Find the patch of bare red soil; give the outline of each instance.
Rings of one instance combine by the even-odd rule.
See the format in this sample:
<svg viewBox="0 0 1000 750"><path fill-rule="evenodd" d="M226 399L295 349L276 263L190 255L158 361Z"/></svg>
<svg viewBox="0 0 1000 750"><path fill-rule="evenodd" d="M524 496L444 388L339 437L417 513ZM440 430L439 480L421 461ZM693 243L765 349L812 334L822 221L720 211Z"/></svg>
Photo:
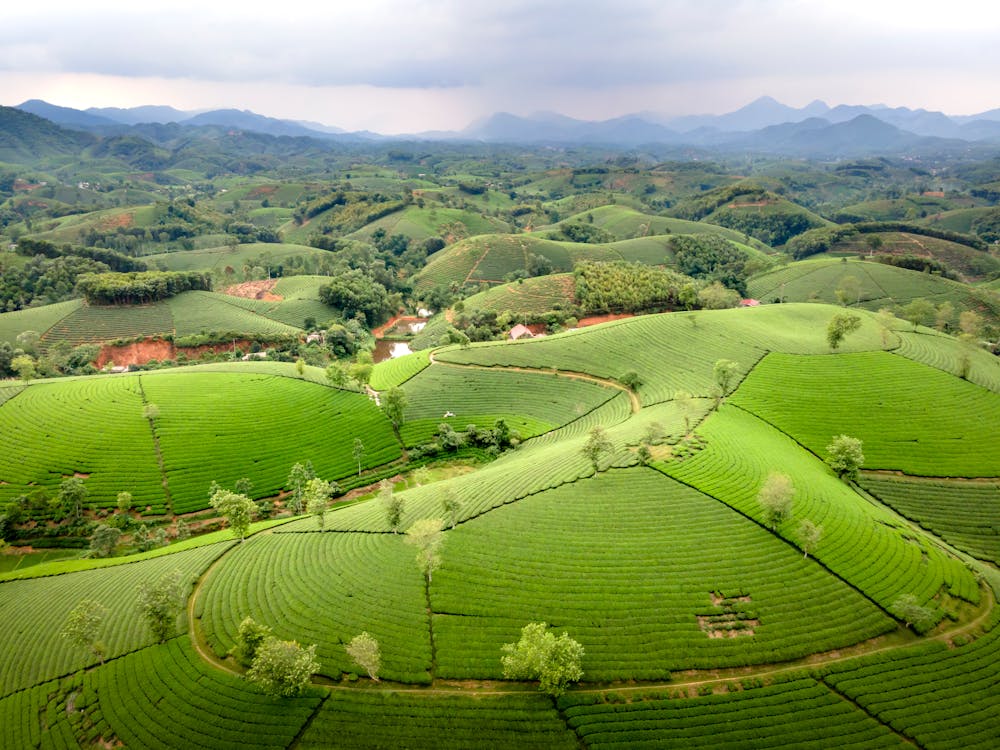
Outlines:
<svg viewBox="0 0 1000 750"><path fill-rule="evenodd" d="M101 230L111 230L119 228L127 228L132 226L134 219L133 215L128 213L125 213L112 216L103 217L99 223Z"/></svg>
<svg viewBox="0 0 1000 750"><path fill-rule="evenodd" d="M277 186L267 185L261 185L263 186L258 186L248 192L247 197L249 199L257 198L257 197L273 195L278 190Z"/></svg>
<svg viewBox="0 0 1000 750"><path fill-rule="evenodd" d="M266 301L281 301L283 297L272 292L278 279L269 279L265 280L245 282L227 287L223 291L224 294L236 297Z"/></svg>
<svg viewBox="0 0 1000 750"><path fill-rule="evenodd" d="M579 320L577 327L581 328L611 321L635 317L635 313L620 313L616 314L610 314L590 316L585 317Z"/></svg>
<svg viewBox="0 0 1000 750"><path fill-rule="evenodd" d="M762 201L746 202L734 202L729 204L728 208L762 207L768 205L772 203L772 201L766 200L760 200Z"/></svg>
<svg viewBox="0 0 1000 750"><path fill-rule="evenodd" d="M132 365L141 365L153 360L159 361L176 359L177 355L183 353L190 359L196 359L206 352L218 353L232 350L234 346L233 342L191 347L175 347L172 342L157 339L146 340L117 346L103 345L94 364L99 370L110 363L112 366L125 367ZM252 343L247 340L235 340L235 347L245 351Z"/></svg>

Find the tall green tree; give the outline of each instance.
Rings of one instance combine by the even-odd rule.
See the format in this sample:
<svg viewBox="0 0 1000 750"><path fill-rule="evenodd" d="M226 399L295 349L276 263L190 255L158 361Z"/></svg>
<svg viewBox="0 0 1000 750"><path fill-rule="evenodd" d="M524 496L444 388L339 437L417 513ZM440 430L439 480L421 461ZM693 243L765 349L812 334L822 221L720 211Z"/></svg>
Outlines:
<svg viewBox="0 0 1000 750"><path fill-rule="evenodd" d="M382 397L382 408L392 424L394 428L398 429L403 424L405 410L408 404L408 400L405 392L402 388L394 387L388 390Z"/></svg>
<svg viewBox="0 0 1000 750"><path fill-rule="evenodd" d="M444 522L439 518L419 519L409 527L406 532L407 537L406 541L417 548L417 564L427 582L431 582L433 573L441 564L440 548L444 536L443 532Z"/></svg>
<svg viewBox="0 0 1000 750"><path fill-rule="evenodd" d="M257 507L249 497L228 490L220 489L210 498L210 504L215 510L226 518L234 537L244 541L253 520L257 513Z"/></svg>
<svg viewBox="0 0 1000 750"><path fill-rule="evenodd" d="M318 478L314 478L305 483L304 494L307 512L316 518L318 528L322 529L325 524L325 515L330 498L340 489L336 482L331 482Z"/></svg>
<svg viewBox="0 0 1000 750"><path fill-rule="evenodd" d="M60 484L58 499L63 512L75 523L81 520L85 501L89 494L82 478L74 476L64 478Z"/></svg>
<svg viewBox="0 0 1000 750"><path fill-rule="evenodd" d="M865 460L862 450L862 440L842 434L833 438L832 442L826 448L828 456L826 462L843 480L857 480L859 470Z"/></svg>
<svg viewBox="0 0 1000 750"><path fill-rule="evenodd" d="M304 489L307 482L316 477L311 460L292 465L286 484L291 493L287 505L293 514L298 515L302 513L305 504Z"/></svg>
<svg viewBox="0 0 1000 750"><path fill-rule="evenodd" d="M361 476L362 468L362 461L365 454L365 448L361 439L355 436L353 443L352 456L358 467L358 476Z"/></svg>
<svg viewBox="0 0 1000 750"><path fill-rule="evenodd" d="M68 615L59 636L66 639L76 646L90 650L92 654L104 663L106 648L99 638L101 629L108 614L107 608L93 600L85 599L80 601Z"/></svg>
<svg viewBox="0 0 1000 750"><path fill-rule="evenodd" d="M121 530L105 524L98 524L95 528L90 538L89 553L89 557L100 558L109 557L114 551L122 534Z"/></svg>
<svg viewBox="0 0 1000 750"><path fill-rule="evenodd" d="M583 676L582 663L584 647L564 632L557 638L544 622L533 622L523 627L520 639L515 643L503 644L501 661L504 678L518 680L539 680L539 689L555 697L563 694L570 683L577 681Z"/></svg>
<svg viewBox="0 0 1000 750"><path fill-rule="evenodd" d="M735 385L735 381L739 371L739 367L736 362L726 359L718 359L713 366L713 376L718 387L717 404L724 398L731 393Z"/></svg>
<svg viewBox="0 0 1000 750"><path fill-rule="evenodd" d="M599 425L595 425L591 429L587 440L581 448L581 452L593 466L595 472L600 471L600 466L605 456L614 452L614 446L605 429Z"/></svg>
<svg viewBox="0 0 1000 750"><path fill-rule="evenodd" d="M175 568L156 581L145 581L138 587L138 609L158 642L164 642L175 633L177 617L183 607L185 596L185 584L182 572Z"/></svg>
<svg viewBox="0 0 1000 750"><path fill-rule="evenodd" d="M858 330L861 326L861 318L857 315L846 313L839 313L832 317L827 327L826 335L828 344L832 350L838 349L844 338L849 334Z"/></svg>
<svg viewBox="0 0 1000 750"><path fill-rule="evenodd" d="M316 644L304 648L295 641L283 641L270 636L258 647L251 666L246 675L247 680L261 688L265 693L278 697L291 697L301 694L309 684L312 675L320 669L320 663L315 659Z"/></svg>
<svg viewBox="0 0 1000 750"><path fill-rule="evenodd" d="M379 682L378 673L381 667L381 657L380 646L377 640L366 631L354 637L345 647L348 656L357 664L365 670L373 681Z"/></svg>
<svg viewBox="0 0 1000 750"><path fill-rule="evenodd" d="M779 525L790 515L795 492L795 488L791 478L787 475L779 472L772 472L766 478L758 493L758 501L762 508L764 521L767 526L775 528Z"/></svg>

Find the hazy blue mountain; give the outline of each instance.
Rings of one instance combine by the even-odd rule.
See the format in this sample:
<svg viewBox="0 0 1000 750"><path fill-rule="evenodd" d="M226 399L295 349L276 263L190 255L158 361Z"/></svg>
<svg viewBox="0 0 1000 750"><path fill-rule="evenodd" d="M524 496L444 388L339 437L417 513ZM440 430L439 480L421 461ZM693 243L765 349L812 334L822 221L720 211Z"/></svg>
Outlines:
<svg viewBox="0 0 1000 750"><path fill-rule="evenodd" d="M816 100L805 107L797 109L781 103L769 96L763 96L733 112L721 115L702 115L686 116L670 119L665 122L669 127L684 133L699 129L708 128L726 132L736 132L757 130L766 127L791 122L798 122L814 117L824 117L830 108L822 101Z"/></svg>
<svg viewBox="0 0 1000 750"><path fill-rule="evenodd" d="M147 105L128 108L89 108L84 112L128 125L133 125L143 123L163 123L180 122L193 116L195 113L181 111L169 106L155 105Z"/></svg>
<svg viewBox="0 0 1000 750"><path fill-rule="evenodd" d="M96 137L87 133L61 127L49 120L20 109L0 106L0 161L15 163L29 163L49 157L77 154L96 141Z"/></svg>
<svg viewBox="0 0 1000 750"><path fill-rule="evenodd" d="M36 115L57 124L71 127L92 129L97 128L115 127L121 124L110 118L71 108L54 105L39 99L31 99L15 107L18 109Z"/></svg>

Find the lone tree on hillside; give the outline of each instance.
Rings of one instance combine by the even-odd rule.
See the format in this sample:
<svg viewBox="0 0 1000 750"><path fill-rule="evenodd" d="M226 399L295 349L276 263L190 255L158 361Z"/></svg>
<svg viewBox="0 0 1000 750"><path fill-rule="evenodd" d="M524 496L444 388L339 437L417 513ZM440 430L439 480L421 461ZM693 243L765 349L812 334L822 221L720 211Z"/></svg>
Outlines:
<svg viewBox="0 0 1000 750"><path fill-rule="evenodd" d="M292 697L301 693L309 684L312 674L318 671L321 666L315 658L316 644L304 648L295 641L282 641L274 637L267 637L257 650L252 665L246 675L247 680L259 686L265 693L279 697Z"/></svg>
<svg viewBox="0 0 1000 750"><path fill-rule="evenodd" d="M292 492L288 502L288 507L295 516L302 513L305 502L304 497L304 489L307 482L316 477L311 460L296 463L291 469L285 486Z"/></svg>
<svg viewBox="0 0 1000 750"><path fill-rule="evenodd" d="M392 483L387 480L382 480L380 483L379 497L383 507L387 522L394 533L399 533L401 526L404 507L404 499L400 496L395 494Z"/></svg>
<svg viewBox="0 0 1000 750"><path fill-rule="evenodd" d="M407 397L405 392L402 388L396 387L392 387L382 396L382 406L384 411L394 428L398 429L404 420L404 413L408 403Z"/></svg>
<svg viewBox="0 0 1000 750"><path fill-rule="evenodd" d="M72 476L62 480L59 491L58 500L61 510L68 516L74 524L82 518L84 503L88 495L88 491L81 477Z"/></svg>
<svg viewBox="0 0 1000 750"><path fill-rule="evenodd" d="M835 291L838 300L844 306L851 304L860 304L861 298L863 291L861 283L857 277L851 275L847 275L841 278L839 286Z"/></svg>
<svg viewBox="0 0 1000 750"><path fill-rule="evenodd" d="M803 519L799 526L799 531L800 545L804 553L804 557L808 557L810 553L814 552L822 536L823 530L822 526L816 524L809 519Z"/></svg>
<svg viewBox="0 0 1000 750"><path fill-rule="evenodd" d="M220 489L213 494L210 500L211 506L219 513L225 516L234 536L243 542L249 530L250 525L257 512L257 508L253 501L245 495L235 493L228 490Z"/></svg>
<svg viewBox="0 0 1000 750"><path fill-rule="evenodd" d="M690 392L680 390L675 392L673 399L679 410L684 421L685 429L685 436L690 435L691 431L691 422L697 406Z"/></svg>
<svg viewBox="0 0 1000 750"><path fill-rule="evenodd" d="M341 489L336 482L330 482L317 478L313 478L306 483L303 491L306 504L306 510L316 518L318 527L322 529L325 523L325 515L330 497Z"/></svg>
<svg viewBox="0 0 1000 750"><path fill-rule="evenodd" d="M369 677L374 681L379 682L378 672L381 666L381 656L379 643L375 638L365 631L356 636L345 646L345 650L350 658L368 673Z"/></svg>
<svg viewBox="0 0 1000 750"><path fill-rule="evenodd" d="M856 331L860 328L862 322L860 317L856 315L848 313L841 313L833 316L828 325L826 335L828 343L832 351L838 349L842 341L847 335Z"/></svg>
<svg viewBox="0 0 1000 750"><path fill-rule="evenodd" d="M441 508L452 529L456 526L458 518L462 508L462 503L451 488L446 488L443 492L441 499Z"/></svg>
<svg viewBox="0 0 1000 750"><path fill-rule="evenodd" d="M249 668L253 663L259 648L271 635L271 631L268 626L258 623L250 617L246 617L239 625L236 637L236 644L229 653L243 666Z"/></svg>
<svg viewBox="0 0 1000 750"><path fill-rule="evenodd" d="M795 488L791 478L786 474L775 472L769 474L758 493L758 501L762 507L764 523L773 529L782 523L790 513L795 492Z"/></svg>
<svg viewBox="0 0 1000 750"><path fill-rule="evenodd" d="M361 476L362 466L362 461L365 454L365 449L362 440L356 437L353 442L352 456L358 467L358 476Z"/></svg>
<svg viewBox="0 0 1000 750"><path fill-rule="evenodd" d="M887 347L889 342L889 337L894 329L896 318L892 311L887 308L880 308L876 315L876 320L879 326L883 347Z"/></svg>
<svg viewBox="0 0 1000 750"><path fill-rule="evenodd" d="M923 634L933 626L935 619L934 613L930 608L920 605L915 595L911 594L906 594L897 598L889 608L890 613L904 622L906 628L912 627L916 632Z"/></svg>
<svg viewBox="0 0 1000 750"><path fill-rule="evenodd" d="M584 647L565 633L558 637L547 630L548 626L543 622L534 622L522 627L520 641L503 645L501 662L505 679L519 680L539 680L539 689L555 697L562 695L570 682L578 681L583 675L581 664L584 653Z"/></svg>
<svg viewBox="0 0 1000 750"><path fill-rule="evenodd" d="M932 303L923 298L918 298L913 300L904 307L901 312L902 317L911 323L915 331L919 325L929 326L933 323L936 313L936 308Z"/></svg>
<svg viewBox="0 0 1000 750"><path fill-rule="evenodd" d="M607 434L606 430L601 425L595 425L590 431L588 439L581 449L584 456L590 461L593 466L595 473L600 471L600 464L605 455L613 452L614 446Z"/></svg>
<svg viewBox="0 0 1000 750"><path fill-rule="evenodd" d="M59 636L66 639L76 646L89 649L103 664L105 657L105 646L99 639L100 630L109 611L104 606L93 600L85 599L80 601L68 615Z"/></svg>
<svg viewBox="0 0 1000 750"><path fill-rule="evenodd" d="M90 539L89 556L95 558L103 558L111 556L122 534L120 529L104 524L99 524L95 527Z"/></svg>
<svg viewBox="0 0 1000 750"><path fill-rule="evenodd" d="M833 438L832 442L826 447L828 455L826 463L837 473L838 477L850 481L857 480L859 468L863 465L865 459L862 450L862 443L860 439L841 434Z"/></svg>
<svg viewBox="0 0 1000 750"><path fill-rule="evenodd" d="M406 533L407 537L406 541L417 548L417 563L427 582L431 583L433 572L441 565L440 546L443 541L443 533L444 521L438 517L418 520L407 529Z"/></svg>
<svg viewBox="0 0 1000 750"><path fill-rule="evenodd" d="M138 589L138 606L140 613L146 621L158 642L163 642L175 633L177 617L183 606L185 593L183 575L179 569L164 574L157 582L143 582Z"/></svg>
<svg viewBox="0 0 1000 750"><path fill-rule="evenodd" d="M735 379L738 373L738 363L727 359L718 359L713 366L713 375L719 391L716 400L717 405L724 398L731 393L733 388Z"/></svg>

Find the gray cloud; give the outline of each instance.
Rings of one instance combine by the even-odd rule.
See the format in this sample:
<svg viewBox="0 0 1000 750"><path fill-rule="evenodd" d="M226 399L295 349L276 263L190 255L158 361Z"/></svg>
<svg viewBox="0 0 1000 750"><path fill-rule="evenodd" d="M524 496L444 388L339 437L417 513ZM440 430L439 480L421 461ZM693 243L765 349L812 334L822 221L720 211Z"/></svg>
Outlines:
<svg viewBox="0 0 1000 750"><path fill-rule="evenodd" d="M944 21L928 14L937 7L929 0L842 0L832 3L809 0L639 0L407 0L332 1L323 7L296 1L262 6L221 0L209 4L192 0L124 6L110 0L92 0L86 4L57 0L54 6L9 10L0 28L0 71L35 73L88 73L112 76L237 84L293 84L315 87L371 86L384 89L522 91L526 100L538 100L565 90L609 97L622 88L697 87L765 80L801 80L853 76L866 84L931 71L941 77L1000 68L1000 11L983 9L971 0L950 0L953 10ZM894 93L887 82L885 99Z"/></svg>

